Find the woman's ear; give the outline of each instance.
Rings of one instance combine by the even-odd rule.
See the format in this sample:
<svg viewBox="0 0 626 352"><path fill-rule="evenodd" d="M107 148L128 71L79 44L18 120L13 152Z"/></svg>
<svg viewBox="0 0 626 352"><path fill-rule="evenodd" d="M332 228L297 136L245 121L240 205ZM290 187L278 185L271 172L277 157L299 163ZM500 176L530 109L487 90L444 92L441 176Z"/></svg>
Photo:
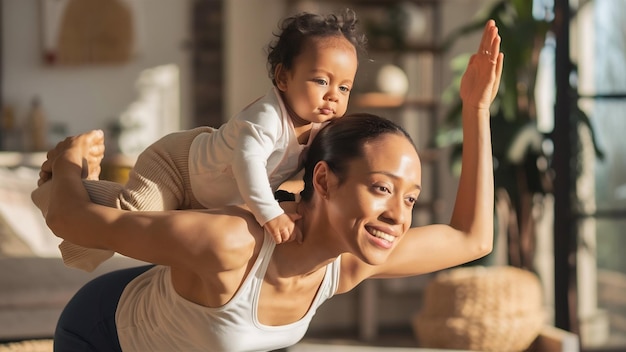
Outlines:
<svg viewBox="0 0 626 352"><path fill-rule="evenodd" d="M324 161L319 161L316 165L313 172L313 185L315 192L319 194L323 198L328 200L329 191L331 187L331 183L334 175L330 169L329 165Z"/></svg>
<svg viewBox="0 0 626 352"><path fill-rule="evenodd" d="M277 64L274 73L274 79L276 83L277 88L284 93L287 89L287 76L288 72L287 71L281 63Z"/></svg>

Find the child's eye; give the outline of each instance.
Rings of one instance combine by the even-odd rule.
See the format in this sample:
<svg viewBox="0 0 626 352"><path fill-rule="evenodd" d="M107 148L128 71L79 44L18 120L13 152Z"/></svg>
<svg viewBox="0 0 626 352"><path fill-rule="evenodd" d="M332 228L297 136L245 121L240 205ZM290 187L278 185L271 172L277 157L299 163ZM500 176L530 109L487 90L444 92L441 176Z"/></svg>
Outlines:
<svg viewBox="0 0 626 352"><path fill-rule="evenodd" d="M346 92L350 92L350 87L346 86L340 86L339 89L343 92L348 93Z"/></svg>
<svg viewBox="0 0 626 352"><path fill-rule="evenodd" d="M314 79L313 81L318 84L323 85L327 85L327 81L324 79Z"/></svg>

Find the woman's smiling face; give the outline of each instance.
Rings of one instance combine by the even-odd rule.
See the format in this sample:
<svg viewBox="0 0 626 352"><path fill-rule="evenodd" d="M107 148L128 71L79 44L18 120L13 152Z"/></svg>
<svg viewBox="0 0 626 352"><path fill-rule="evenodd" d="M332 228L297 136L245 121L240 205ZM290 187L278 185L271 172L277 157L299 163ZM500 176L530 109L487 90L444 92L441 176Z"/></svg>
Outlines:
<svg viewBox="0 0 626 352"><path fill-rule="evenodd" d="M363 157L350 161L344 180L340 183L336 176L330 184L328 192L330 222L338 234L342 234L344 243L352 254L369 264L380 264L386 260L392 249L411 225L413 208L421 189L421 165L416 149L404 135L387 133L363 145Z"/></svg>

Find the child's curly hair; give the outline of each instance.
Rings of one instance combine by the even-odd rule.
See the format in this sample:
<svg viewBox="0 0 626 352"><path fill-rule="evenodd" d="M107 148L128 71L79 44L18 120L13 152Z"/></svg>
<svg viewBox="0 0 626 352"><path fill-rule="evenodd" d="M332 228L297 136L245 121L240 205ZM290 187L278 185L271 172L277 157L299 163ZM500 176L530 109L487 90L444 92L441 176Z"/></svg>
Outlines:
<svg viewBox="0 0 626 352"><path fill-rule="evenodd" d="M367 42L365 35L361 32L357 25L358 21L355 12L350 9L345 9L340 15L330 14L326 16L322 15L304 12L284 19L279 25L280 33L278 34L274 33L275 40L269 44L267 50L268 54L267 59L268 72L273 84L276 85L274 74L278 64L282 64L286 70L291 69L295 58L302 50L305 39L312 37L320 37L337 36L341 35L354 45L357 51L357 55L365 51Z"/></svg>

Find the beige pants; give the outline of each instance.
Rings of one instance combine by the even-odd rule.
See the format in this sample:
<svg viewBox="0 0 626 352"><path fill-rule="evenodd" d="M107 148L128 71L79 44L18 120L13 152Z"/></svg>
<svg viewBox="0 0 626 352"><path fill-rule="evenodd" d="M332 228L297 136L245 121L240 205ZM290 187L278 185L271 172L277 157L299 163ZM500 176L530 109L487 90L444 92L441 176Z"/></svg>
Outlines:
<svg viewBox="0 0 626 352"><path fill-rule="evenodd" d="M199 209L204 207L195 198L192 193L189 177L188 164L189 148L194 138L201 133L214 131L209 127L199 127L194 129L168 134L150 146L140 154L134 167L130 172L128 181L125 186L112 182L100 180L83 180L84 185L94 203L125 210L140 211L152 211L186 209ZM85 248L63 240L59 247L64 263L68 266L91 272L100 264L112 256L114 251Z"/></svg>

